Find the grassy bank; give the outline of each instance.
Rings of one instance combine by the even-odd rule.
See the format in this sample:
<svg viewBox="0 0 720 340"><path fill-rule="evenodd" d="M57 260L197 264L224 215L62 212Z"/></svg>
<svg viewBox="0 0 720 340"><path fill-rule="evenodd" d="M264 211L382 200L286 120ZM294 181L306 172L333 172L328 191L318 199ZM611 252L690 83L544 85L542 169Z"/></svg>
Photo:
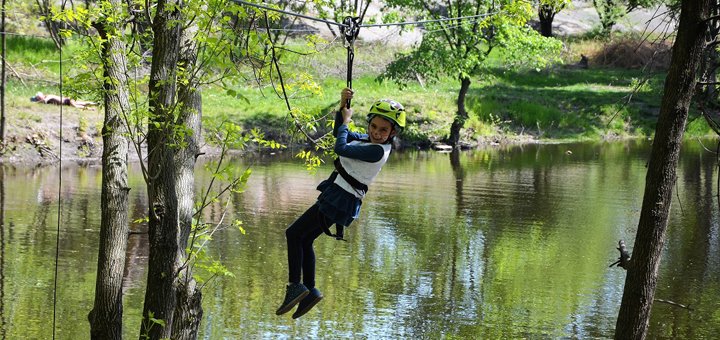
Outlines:
<svg viewBox="0 0 720 340"><path fill-rule="evenodd" d="M510 70L497 68L474 76L466 102L470 116L463 132L463 140L469 144L495 142L607 139L650 136L653 132L659 108L664 78L663 71L646 72L620 68L600 67L592 64L588 70L560 65L541 70ZM353 104L360 116L354 120L359 121L373 100L381 98L393 98L403 103L409 111L409 124L403 139L407 143L426 146L446 138L455 113L459 80L448 78L429 84L411 83L403 89L390 82L378 83L376 79L397 50L382 44L358 45L353 84L357 94ZM50 41L36 38L10 36L8 42L9 80L7 98L8 131L20 142L39 130L51 139L56 107L30 103L29 98L37 92L59 93L59 55ZM222 87L210 86L203 88L203 118L207 126L226 120L241 124L248 129L258 127L270 137L285 142L291 142L293 126L284 102L269 85L259 86L252 81L237 87L237 95L231 97ZM339 90L345 86L345 49L337 42L321 48L318 53L306 56L286 53L284 75L288 81L307 72L320 87L316 94L292 96L290 103L294 108L321 115L336 107ZM68 123L75 132L88 135L99 141L99 128L102 123L102 113L67 109L70 115ZM63 73L70 78L84 66L72 60L77 47L71 43L63 53ZM691 137L708 135L712 131L692 112L686 136ZM93 100L90 89L75 86L64 93L87 94L86 100ZM585 50L598 47L586 41L578 45ZM566 56L570 60L576 59L577 51Z"/></svg>

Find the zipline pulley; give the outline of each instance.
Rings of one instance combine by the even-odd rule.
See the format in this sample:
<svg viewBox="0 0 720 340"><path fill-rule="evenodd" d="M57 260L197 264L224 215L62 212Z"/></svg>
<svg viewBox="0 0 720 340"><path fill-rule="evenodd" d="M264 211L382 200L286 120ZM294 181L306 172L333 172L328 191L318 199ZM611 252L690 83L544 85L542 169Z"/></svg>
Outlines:
<svg viewBox="0 0 720 340"><path fill-rule="evenodd" d="M346 16L343 21L343 26L341 26L341 32L345 38L344 47L352 47L352 46L359 33L360 27L360 17L356 17Z"/></svg>
<svg viewBox="0 0 720 340"><path fill-rule="evenodd" d="M341 32L345 38L344 45L347 50L347 87L352 89L352 66L354 58L354 43L359 33L360 27L360 21L363 20L359 17L354 17L348 16L343 19L343 26L341 26ZM350 100L348 100L345 107L350 108Z"/></svg>

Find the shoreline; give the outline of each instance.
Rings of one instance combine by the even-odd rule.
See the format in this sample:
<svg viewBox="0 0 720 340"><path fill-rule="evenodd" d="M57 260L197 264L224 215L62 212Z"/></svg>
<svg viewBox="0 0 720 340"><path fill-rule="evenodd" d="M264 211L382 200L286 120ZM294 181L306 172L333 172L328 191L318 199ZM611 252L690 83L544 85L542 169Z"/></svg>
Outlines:
<svg viewBox="0 0 720 340"><path fill-rule="evenodd" d="M20 144L16 141L9 144L10 150L5 154L0 155L0 166L40 167L71 163L77 165L87 166L102 165L102 142L99 136L100 141L91 142L91 155L81 156L77 154L89 145L87 139L77 138L70 140L65 137L62 144L62 159L58 154L60 143L59 137L51 142L55 147L33 145L30 137ZM595 139L581 138L557 139L538 139L530 135L518 136L500 135L498 136L491 136L474 141L462 140L458 150L465 152L481 149L521 145L554 144L568 144L582 142L614 142L649 138L644 136L631 136ZM309 150L313 148L310 144L297 142L289 145L283 150L276 150L254 146L250 146L243 150L232 149L227 153L231 157L244 157L248 158L270 156L286 153L286 150ZM394 150L403 151L422 151L451 152L453 147L442 142L420 143L402 143L395 145ZM206 144L200 148L201 157L211 159L220 156L220 148ZM132 145L129 145L128 158L128 164L140 162L140 158ZM146 147L142 147L145 156Z"/></svg>

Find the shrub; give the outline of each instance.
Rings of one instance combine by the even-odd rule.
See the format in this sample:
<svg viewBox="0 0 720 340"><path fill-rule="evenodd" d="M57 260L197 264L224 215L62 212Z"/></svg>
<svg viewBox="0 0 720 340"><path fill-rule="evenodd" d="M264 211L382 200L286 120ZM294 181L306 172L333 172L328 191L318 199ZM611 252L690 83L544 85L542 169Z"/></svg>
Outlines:
<svg viewBox="0 0 720 340"><path fill-rule="evenodd" d="M655 70L665 70L669 67L671 55L671 44L666 41L653 41L637 36L632 35L630 36L621 36L612 39L603 46L603 48L590 55L590 64L611 67L630 69L638 69L646 67Z"/></svg>

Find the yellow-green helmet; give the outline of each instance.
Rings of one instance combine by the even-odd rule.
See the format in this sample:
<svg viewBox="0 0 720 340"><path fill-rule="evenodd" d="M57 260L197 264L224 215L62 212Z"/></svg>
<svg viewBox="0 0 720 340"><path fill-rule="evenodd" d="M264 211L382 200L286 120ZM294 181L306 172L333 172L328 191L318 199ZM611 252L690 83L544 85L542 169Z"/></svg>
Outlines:
<svg viewBox="0 0 720 340"><path fill-rule="evenodd" d="M406 124L406 115L404 107L399 103L393 100L386 99L382 99L375 102L370 109L367 118L368 122L377 115L381 116L393 122L396 126L400 128L404 128Z"/></svg>

